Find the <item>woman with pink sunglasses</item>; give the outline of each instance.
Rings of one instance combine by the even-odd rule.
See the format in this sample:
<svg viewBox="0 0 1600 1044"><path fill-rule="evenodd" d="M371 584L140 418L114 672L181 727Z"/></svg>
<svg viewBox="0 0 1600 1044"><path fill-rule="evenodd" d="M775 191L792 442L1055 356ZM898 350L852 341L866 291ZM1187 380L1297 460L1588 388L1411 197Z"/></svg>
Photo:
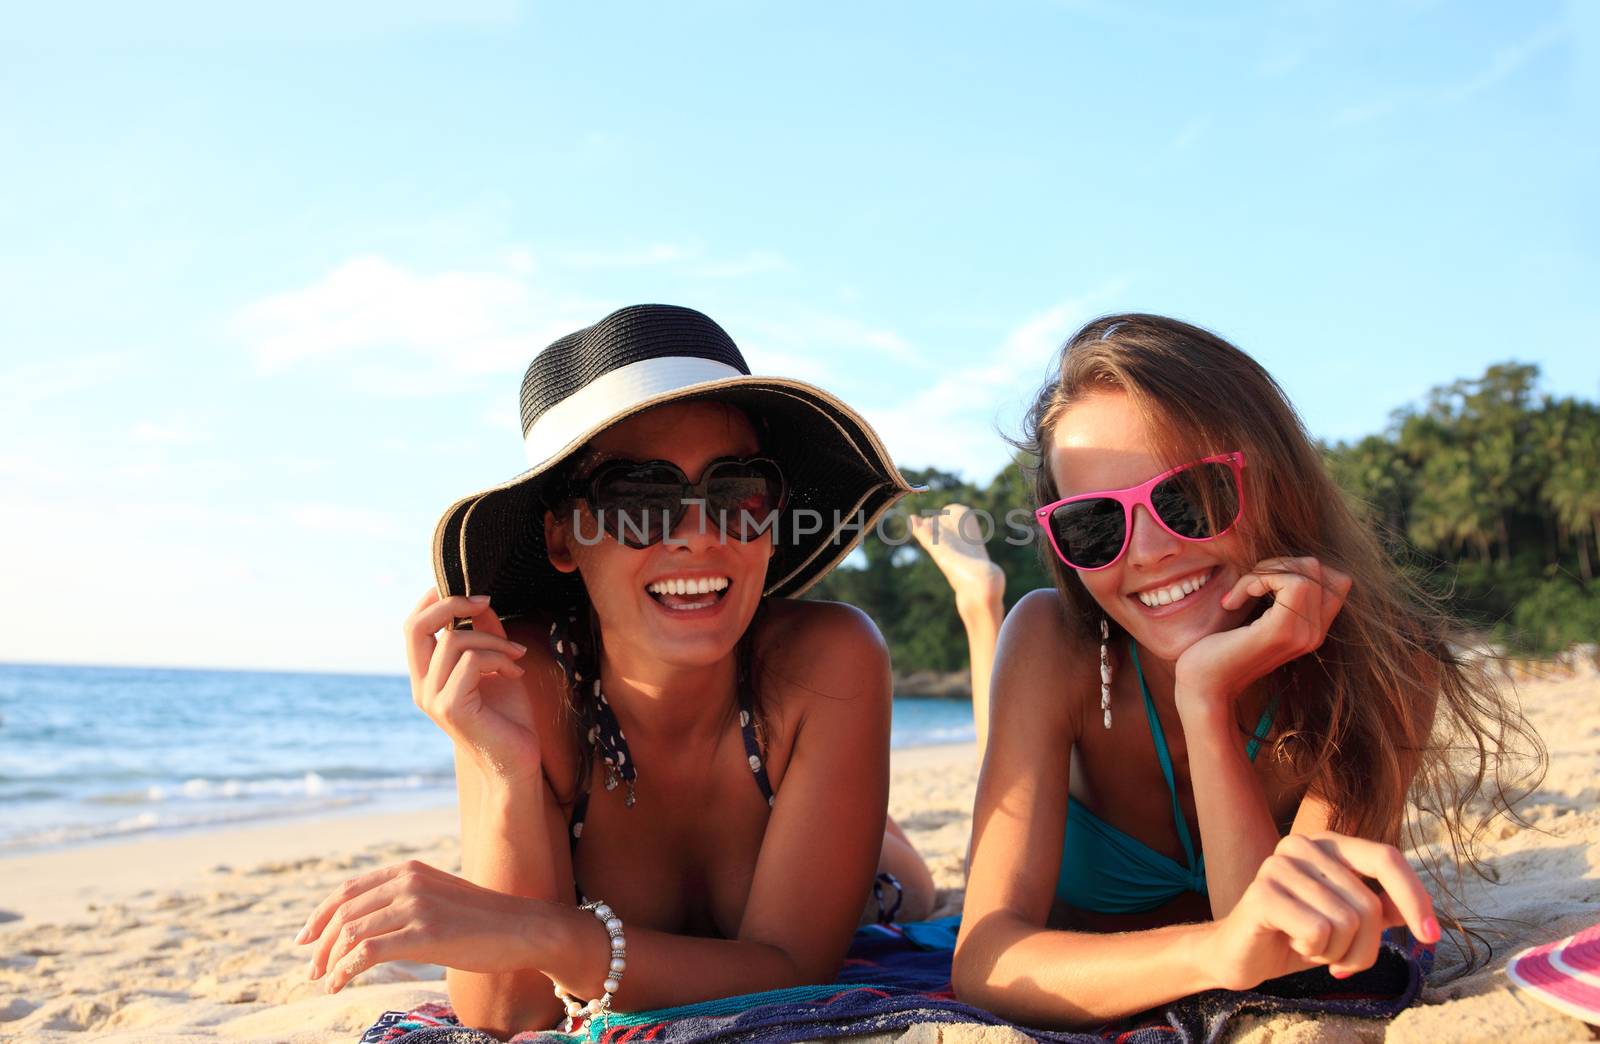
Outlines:
<svg viewBox="0 0 1600 1044"><path fill-rule="evenodd" d="M1462 808L1480 787L1453 785L1444 746L1484 751L1475 767L1495 790L1501 742L1524 726L1487 678L1450 654L1445 616L1394 569L1376 538L1347 506L1281 389L1258 364L1226 341L1181 321L1125 314L1090 322L1063 347L1057 374L1036 397L1019 447L1035 459L1036 516L1056 586L1024 596L999 627L1001 578L948 551L935 556L952 580L971 643L983 765L974 817L968 886L952 981L960 998L1026 1024L1096 1025L1211 987L1249 988L1268 978L1319 965L1341 978L1373 964L1384 929L1404 924L1425 944L1441 937L1431 900L1398 848L1408 791L1439 818L1458 853L1467 850Z"/></svg>

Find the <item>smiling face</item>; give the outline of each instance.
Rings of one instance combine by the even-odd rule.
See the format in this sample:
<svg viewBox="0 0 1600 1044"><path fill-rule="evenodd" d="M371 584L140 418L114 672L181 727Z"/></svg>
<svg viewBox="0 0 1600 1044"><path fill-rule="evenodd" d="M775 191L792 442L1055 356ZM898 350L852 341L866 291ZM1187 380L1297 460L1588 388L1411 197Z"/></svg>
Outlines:
<svg viewBox="0 0 1600 1044"><path fill-rule="evenodd" d="M599 524L581 501L576 519L571 509L546 518L546 541L552 566L564 572L578 570L597 616L610 655L631 655L680 667L706 667L729 655L750 623L759 604L773 547L770 531L748 542L722 537L716 525L691 504L669 539L644 548L630 548L607 536L595 539ZM666 404L622 421L592 440L580 466L579 475L587 475L604 462L666 460L681 469L691 482L699 480L708 463L722 457L750 457L760 452L754 427L739 409L711 401Z"/></svg>
<svg viewBox="0 0 1600 1044"><path fill-rule="evenodd" d="M1131 635L1142 649L1169 663L1205 635L1240 625L1249 609L1223 610L1219 601L1241 575L1233 562L1239 553L1233 532L1202 543L1173 536L1141 506L1135 508L1128 544L1122 558L1108 568L1076 574L1103 611ZM1136 486L1168 469L1153 449L1149 424L1125 393L1108 389L1087 395L1064 412L1050 436L1049 466L1060 497ZM1215 451L1231 451L1234 447L1217 447Z"/></svg>

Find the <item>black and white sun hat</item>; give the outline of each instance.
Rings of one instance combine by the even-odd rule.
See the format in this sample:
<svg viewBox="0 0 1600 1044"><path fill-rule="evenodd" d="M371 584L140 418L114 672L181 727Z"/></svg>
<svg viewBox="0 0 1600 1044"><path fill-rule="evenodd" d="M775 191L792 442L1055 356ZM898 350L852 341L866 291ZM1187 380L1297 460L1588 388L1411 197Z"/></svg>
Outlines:
<svg viewBox="0 0 1600 1044"><path fill-rule="evenodd" d="M443 595L489 594L492 608L503 618L572 605L581 593L581 578L552 568L543 541L547 484L562 473L561 465L596 435L628 417L669 402L709 399L739 405L762 429L763 453L779 461L788 483L787 515L804 512L821 526L780 526L764 594L798 597L841 561L885 512L905 494L917 491L898 472L877 435L862 417L824 390L796 380L752 375L739 350L719 324L689 308L653 304L626 307L546 347L529 365L521 387L521 417L529 469L514 479L458 500L441 516L434 534L434 568Z"/></svg>

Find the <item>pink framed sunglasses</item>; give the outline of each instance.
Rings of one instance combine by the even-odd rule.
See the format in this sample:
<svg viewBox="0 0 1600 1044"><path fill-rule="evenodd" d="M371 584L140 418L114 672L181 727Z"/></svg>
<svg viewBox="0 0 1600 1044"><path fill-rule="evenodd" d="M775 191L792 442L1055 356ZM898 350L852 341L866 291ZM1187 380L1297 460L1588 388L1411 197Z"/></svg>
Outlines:
<svg viewBox="0 0 1600 1044"><path fill-rule="evenodd" d="M1244 514L1242 473L1246 460L1240 451L1207 457L1162 473L1135 487L1078 494L1035 509L1036 522L1043 528L1057 556L1071 568L1092 572L1113 566L1127 550L1135 506L1143 506L1164 529L1183 540L1201 542L1217 538L1230 530Z"/></svg>

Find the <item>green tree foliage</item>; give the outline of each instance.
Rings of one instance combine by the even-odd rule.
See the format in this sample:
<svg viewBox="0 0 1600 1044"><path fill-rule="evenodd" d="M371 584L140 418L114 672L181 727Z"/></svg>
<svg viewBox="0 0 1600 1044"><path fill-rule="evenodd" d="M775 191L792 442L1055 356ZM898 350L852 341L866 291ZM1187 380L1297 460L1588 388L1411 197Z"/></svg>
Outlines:
<svg viewBox="0 0 1600 1044"><path fill-rule="evenodd" d="M967 665L966 640L947 581L929 557L911 537L905 517L917 513L935 517L948 503L965 503L994 520L993 531L980 531L990 555L1007 574L1006 608L1024 593L1051 583L1043 569L1037 543L1025 529L1034 526L1031 515L1032 499L1016 462L982 489L955 475L933 469L907 469L904 473L913 484L928 486L928 491L902 499L893 513L866 535L858 552L815 587L811 596L851 603L868 612L882 629L897 670L963 671Z"/></svg>
<svg viewBox="0 0 1600 1044"><path fill-rule="evenodd" d="M1600 642L1600 593L1592 584L1600 559L1600 404L1539 394L1537 366L1510 362L1491 366L1482 376L1437 387L1417 406L1396 411L1387 432L1324 448L1329 471L1358 509L1376 526L1399 566L1418 574L1467 625L1481 629L1520 652L1547 653L1575 642ZM966 667L965 638L945 579L907 531L903 518L894 518L864 539L861 550L814 589L815 596L850 602L871 613L886 636L897 670L957 670ZM1007 574L1007 608L1028 591L1052 584L1036 539L1024 541L1034 503L1018 460L981 488L940 470L908 471L906 476L930 489L901 502L900 512L932 513L957 500L985 512L996 523L986 547Z"/></svg>

